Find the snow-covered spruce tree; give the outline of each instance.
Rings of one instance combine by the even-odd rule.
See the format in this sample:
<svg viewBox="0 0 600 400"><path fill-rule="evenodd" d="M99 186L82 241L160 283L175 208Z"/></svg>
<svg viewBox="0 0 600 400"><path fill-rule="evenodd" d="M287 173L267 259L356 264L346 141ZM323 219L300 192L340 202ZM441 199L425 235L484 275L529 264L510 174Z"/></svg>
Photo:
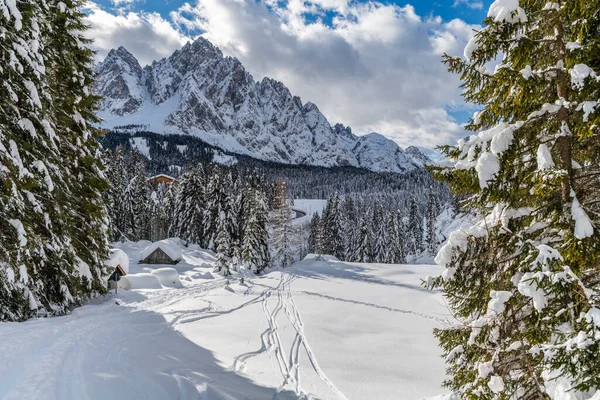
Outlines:
<svg viewBox="0 0 600 400"><path fill-rule="evenodd" d="M415 257L419 256L423 248L423 233L422 218L421 214L419 210L418 204L415 198L411 198L410 202L409 215L408 225L407 230L407 235L408 239L409 251Z"/></svg>
<svg viewBox="0 0 600 400"><path fill-rule="evenodd" d="M217 249L217 256L216 265L213 271L225 276L231 275L230 266L230 259L227 255L231 246L230 239L227 228L227 224L225 212L221 211L219 214L219 219L218 221L216 245Z"/></svg>
<svg viewBox="0 0 600 400"><path fill-rule="evenodd" d="M266 227L268 216L266 195L258 190L248 188L246 196L244 196L246 203L243 208L249 212L249 218L245 226L241 251L241 258L243 267L257 274L263 272L270 264L270 254L268 246L268 235Z"/></svg>
<svg viewBox="0 0 600 400"><path fill-rule="evenodd" d="M0 0L0 82L0 205L0 320L22 320L33 316L61 314L95 292L104 290L101 278L104 273L103 261L107 253L107 223L105 202L100 193L109 187L103 176L99 148L95 141L97 132L87 125L96 120L93 114L97 100L91 94L93 58L81 34L85 29L76 4L68 3L30 1L8 2Z"/></svg>
<svg viewBox="0 0 600 400"><path fill-rule="evenodd" d="M109 215L109 221L110 239L113 241L123 240L123 235L125 222L126 208L124 198L128 180L128 176L125 165L124 150L122 146L118 146L114 152L108 152L106 157L108 166L106 173L107 178L111 185L111 188L106 193Z"/></svg>
<svg viewBox="0 0 600 400"><path fill-rule="evenodd" d="M321 222L322 226L323 246L324 253L333 255L342 261L345 257L345 244L343 230L342 202L338 194L335 194L329 197Z"/></svg>
<svg viewBox="0 0 600 400"><path fill-rule="evenodd" d="M533 1L497 0L491 6L485 24L465 49L465 58L445 57L450 70L461 75L466 100L484 107L470 122L468 129L477 133L453 147L445 147L445 153L457 161L454 168L434 169L435 176L449 184L458 193L469 196L467 205L481 212L482 220L470 228L454 232L436 257L436 262L445 267L443 274L429 283L442 290L459 325L434 332L446 353L449 376L445 384L466 399L503 399L590 398L600 387L600 251L598 178L599 172L600 81L598 77L600 54L600 1ZM492 73L486 68L499 54L504 56Z"/></svg>
<svg viewBox="0 0 600 400"><path fill-rule="evenodd" d="M343 216L342 214L344 237L344 261L353 261L353 258L357 251L358 241L357 213L354 201L351 197L347 197L343 203Z"/></svg>
<svg viewBox="0 0 600 400"><path fill-rule="evenodd" d="M226 195L220 170L218 168L214 168L211 176L205 191L204 225L203 242L202 247L212 250L216 250L216 238L218 234L218 230L219 216L221 211L224 211L226 199Z"/></svg>
<svg viewBox="0 0 600 400"><path fill-rule="evenodd" d="M308 240L308 253L317 253L319 247L320 226L321 220L319 214L315 212L311 220L310 225L310 230Z"/></svg>
<svg viewBox="0 0 600 400"><path fill-rule="evenodd" d="M370 214L367 214L360 219L360 227L359 236L360 244L358 253L357 253L355 262L361 262L365 263L372 262L373 258L373 246L371 226L369 223Z"/></svg>
<svg viewBox="0 0 600 400"><path fill-rule="evenodd" d="M272 216L272 227L273 231L272 242L272 246L274 253L273 260L274 266L285 267L290 266L294 261L291 245L291 237L292 233L290 200L288 198L288 190L286 182L282 179L279 179L276 184L274 203L274 208Z"/></svg>
<svg viewBox="0 0 600 400"><path fill-rule="evenodd" d="M402 248L403 244L400 238L398 226L396 213L393 213L388 216L385 227L386 231L385 240L386 256L384 262L394 264L398 264L403 263L403 253Z"/></svg>
<svg viewBox="0 0 600 400"><path fill-rule="evenodd" d="M204 242L204 226L205 208L204 185L204 173L201 166L190 169L184 173L180 181L175 201L171 231L173 235L177 236L188 242L195 243L202 245Z"/></svg>
<svg viewBox="0 0 600 400"><path fill-rule="evenodd" d="M376 205L374 214L373 223L373 262L382 263L387 263L388 253L389 249L386 247L387 243L387 229L386 218L380 205Z"/></svg>
<svg viewBox="0 0 600 400"><path fill-rule="evenodd" d="M426 246L428 255L432 256L435 255L437 248L437 240L435 228L436 224L437 214L437 202L432 188L430 186L429 198L427 206L426 221Z"/></svg>

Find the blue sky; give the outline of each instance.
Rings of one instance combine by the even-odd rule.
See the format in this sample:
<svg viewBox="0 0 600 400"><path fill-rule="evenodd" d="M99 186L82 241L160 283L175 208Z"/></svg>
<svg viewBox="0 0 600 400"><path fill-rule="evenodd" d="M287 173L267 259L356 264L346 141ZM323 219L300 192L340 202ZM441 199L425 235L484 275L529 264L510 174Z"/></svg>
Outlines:
<svg viewBox="0 0 600 400"><path fill-rule="evenodd" d="M183 0L97 0L90 2L87 12L99 60L113 47L124 46L137 57L142 66L170 54L200 34L220 48L225 55L237 57L258 82L265 76L282 81L292 93L316 104L332 124L339 122L352 127L355 133L364 134L375 131L395 140L402 146L418 145L427 147L452 142L465 135L463 125L477 107L462 103L457 77L449 74L441 63L441 55L446 52L460 57L466 44L487 14L491 0L424 0L408 3L401 1L371 0L195 0L187 2Z"/></svg>

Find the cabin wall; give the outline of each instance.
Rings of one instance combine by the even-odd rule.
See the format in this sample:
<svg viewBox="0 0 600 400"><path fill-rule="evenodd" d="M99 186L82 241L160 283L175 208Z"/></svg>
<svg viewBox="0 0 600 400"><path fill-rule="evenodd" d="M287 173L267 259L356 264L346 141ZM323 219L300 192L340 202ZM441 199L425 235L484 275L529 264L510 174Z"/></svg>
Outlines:
<svg viewBox="0 0 600 400"><path fill-rule="evenodd" d="M172 265L177 264L180 260L173 260L169 257L159 248L158 248L145 259L138 262L144 264L167 264Z"/></svg>

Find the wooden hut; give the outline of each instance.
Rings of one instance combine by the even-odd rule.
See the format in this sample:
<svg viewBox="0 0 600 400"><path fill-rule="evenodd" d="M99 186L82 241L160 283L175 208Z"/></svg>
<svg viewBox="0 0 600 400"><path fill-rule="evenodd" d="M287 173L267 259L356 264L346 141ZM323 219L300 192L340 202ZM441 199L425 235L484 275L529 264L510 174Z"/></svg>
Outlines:
<svg viewBox="0 0 600 400"><path fill-rule="evenodd" d="M181 259L181 250L176 244L167 239L153 243L141 252L139 264L164 264L173 265L178 263Z"/></svg>

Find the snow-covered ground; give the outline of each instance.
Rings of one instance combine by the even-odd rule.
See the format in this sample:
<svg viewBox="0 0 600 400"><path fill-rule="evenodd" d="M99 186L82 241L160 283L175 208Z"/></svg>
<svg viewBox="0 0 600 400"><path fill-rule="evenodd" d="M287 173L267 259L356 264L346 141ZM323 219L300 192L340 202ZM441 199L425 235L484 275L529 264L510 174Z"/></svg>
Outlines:
<svg viewBox="0 0 600 400"><path fill-rule="evenodd" d="M129 276L152 273L160 278L167 268L175 268L184 287L159 285L160 289L120 291L75 310L68 316L0 325L0 399L341 399L424 399L444 392L440 387L444 374L444 365L431 329L442 324L447 312L440 294L426 291L419 283L425 276L439 273L438 267L427 265L388 265L343 263L333 259L317 260L313 255L285 270L273 271L263 276L245 275L245 284L240 284L239 275L228 281L211 273L215 254L194 247L182 248L182 261L174 266L138 264L140 253L150 242L119 244L130 257Z"/></svg>

